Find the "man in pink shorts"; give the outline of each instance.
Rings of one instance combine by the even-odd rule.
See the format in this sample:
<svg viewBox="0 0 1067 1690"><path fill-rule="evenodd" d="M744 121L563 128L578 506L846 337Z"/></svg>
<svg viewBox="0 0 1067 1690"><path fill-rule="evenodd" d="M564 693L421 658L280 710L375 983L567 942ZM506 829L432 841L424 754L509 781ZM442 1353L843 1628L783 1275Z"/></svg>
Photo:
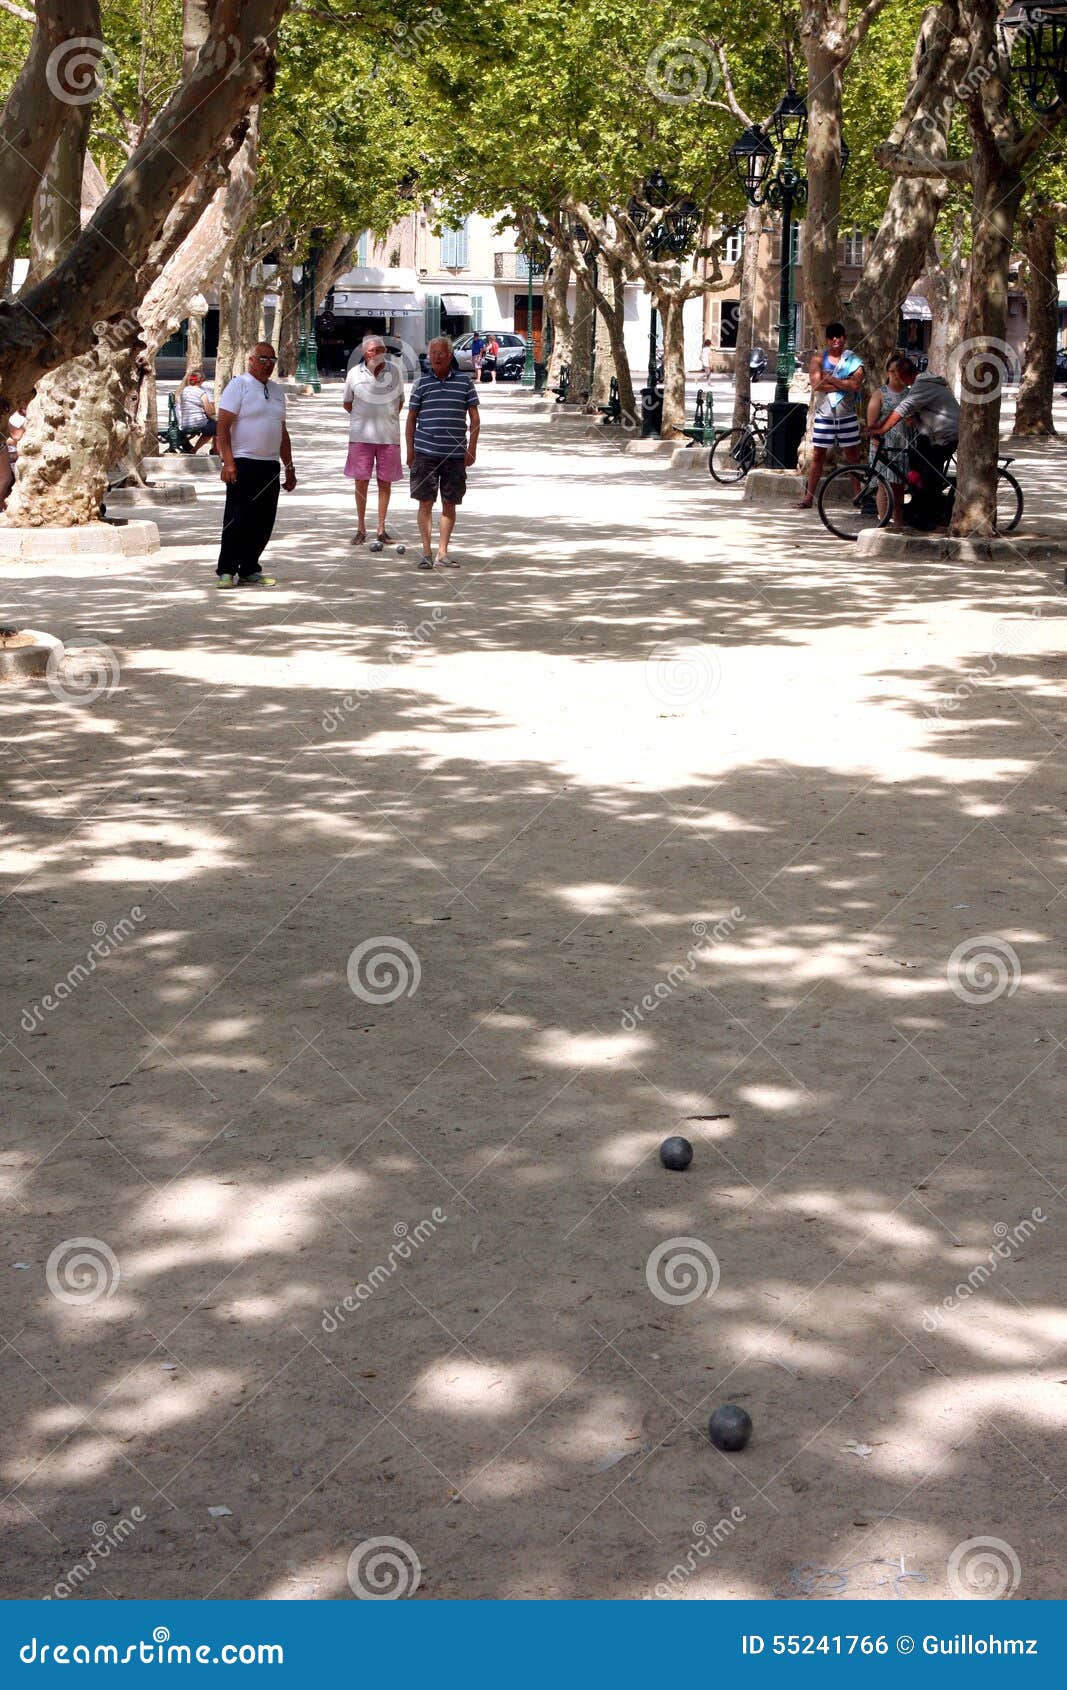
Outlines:
<svg viewBox="0 0 1067 1690"><path fill-rule="evenodd" d="M343 393L343 406L350 418L348 454L344 474L354 480L358 528L351 544L360 545L366 541L366 514L370 477L374 471L377 483L378 513L376 537L369 549L379 553L392 538L385 526L392 484L403 477L399 417L404 401L402 368L387 357L383 339L370 333L362 341L363 359L348 372Z"/></svg>

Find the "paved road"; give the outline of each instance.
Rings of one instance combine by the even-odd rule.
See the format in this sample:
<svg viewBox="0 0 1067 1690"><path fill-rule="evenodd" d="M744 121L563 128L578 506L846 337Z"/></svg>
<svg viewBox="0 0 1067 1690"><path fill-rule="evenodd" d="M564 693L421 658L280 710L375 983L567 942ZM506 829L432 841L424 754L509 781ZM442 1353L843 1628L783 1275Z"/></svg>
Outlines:
<svg viewBox="0 0 1067 1690"><path fill-rule="evenodd" d="M807 1591L804 1567L844 1568L848 1595L884 1596L904 1557L912 1595L943 1595L955 1545L993 1535L1022 1597L1058 1594L1065 1544L1049 1440L1062 1423L1063 955L1063 596L1032 570L865 566L795 511L749 512L735 495L558 431L510 393L487 396L484 452L457 530L458 575L416 573L408 502L396 514L408 558L353 552L342 417L333 391L293 407L301 487L281 505L272 595L218 594L211 583L221 490L159 516L165 549L143 562L8 569L12 620L111 648L114 686L87 700L8 691L10 824L5 844L7 1217L6 1500L12 1593L48 1594L92 1541L94 1520L136 1519L88 1594L347 1597L349 1554L370 1538L402 1538L420 1563L422 1596L750 1596ZM757 1429L743 1456L716 1453L701 1428L721 1400L743 1402ZM1056 448L1027 471L1050 511L1063 502ZM679 1130L697 1147L688 1174L664 1173L655 1149ZM86 1238L96 1266L82 1285L64 1276L64 1246Z"/></svg>

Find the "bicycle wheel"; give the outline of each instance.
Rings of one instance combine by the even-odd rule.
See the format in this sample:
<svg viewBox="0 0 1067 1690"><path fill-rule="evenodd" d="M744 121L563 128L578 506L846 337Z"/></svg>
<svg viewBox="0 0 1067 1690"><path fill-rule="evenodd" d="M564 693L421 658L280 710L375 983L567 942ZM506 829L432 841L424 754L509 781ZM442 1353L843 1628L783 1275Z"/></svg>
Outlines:
<svg viewBox="0 0 1067 1690"><path fill-rule="evenodd" d="M1015 477L1005 469L1000 469L998 473L996 507L996 531L998 535L1005 535L1014 531L1020 522L1023 510L1023 496L1021 488Z"/></svg>
<svg viewBox="0 0 1067 1690"><path fill-rule="evenodd" d="M735 484L744 478L755 463L765 444L763 436L749 424L737 429L722 430L714 435L709 455L708 466L712 477L724 485Z"/></svg>
<svg viewBox="0 0 1067 1690"><path fill-rule="evenodd" d="M884 515L879 515L876 493L880 479L863 465L839 467L820 484L817 501L820 518L831 533L842 540L855 541L861 532L886 526L892 508L891 499L887 499ZM859 482L859 494L854 486Z"/></svg>

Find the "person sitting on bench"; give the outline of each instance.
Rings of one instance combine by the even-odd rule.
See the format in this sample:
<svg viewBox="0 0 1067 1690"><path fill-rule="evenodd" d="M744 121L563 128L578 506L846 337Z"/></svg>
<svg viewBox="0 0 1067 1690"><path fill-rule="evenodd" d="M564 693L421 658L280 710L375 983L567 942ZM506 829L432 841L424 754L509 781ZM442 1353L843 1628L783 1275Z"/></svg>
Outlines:
<svg viewBox="0 0 1067 1690"><path fill-rule="evenodd" d="M179 426L185 431L196 430L199 437L191 443L193 453L198 452L203 445L214 440L217 426L216 412L211 384L205 384L201 370L190 370L187 375L186 380L177 397Z"/></svg>

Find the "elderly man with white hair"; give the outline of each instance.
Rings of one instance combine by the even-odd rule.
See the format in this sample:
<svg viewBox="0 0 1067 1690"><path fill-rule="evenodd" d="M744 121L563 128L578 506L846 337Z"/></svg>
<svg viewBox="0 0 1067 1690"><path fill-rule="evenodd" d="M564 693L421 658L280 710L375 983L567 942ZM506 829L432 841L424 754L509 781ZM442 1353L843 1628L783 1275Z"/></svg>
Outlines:
<svg viewBox="0 0 1067 1690"><path fill-rule="evenodd" d="M379 553L392 538L385 528L392 484L403 477L399 416L404 401L402 367L388 358L384 340L377 334L366 334L362 342L362 359L348 372L343 393L343 405L350 418L348 455L343 473L354 481L358 529L351 543L359 546L366 541L366 513L371 472L376 475L378 508L376 537L369 549Z"/></svg>
<svg viewBox="0 0 1067 1690"><path fill-rule="evenodd" d="M460 371L453 356L452 341L446 336L437 336L428 346L429 371L415 384L410 395L406 431L407 460L410 467L410 494L418 503L418 524L422 548L419 568L458 567L457 561L449 556L449 547L458 508L466 491L466 469L475 463L480 422L478 395L470 375ZM442 502L436 559L432 547L432 514L438 493Z"/></svg>

